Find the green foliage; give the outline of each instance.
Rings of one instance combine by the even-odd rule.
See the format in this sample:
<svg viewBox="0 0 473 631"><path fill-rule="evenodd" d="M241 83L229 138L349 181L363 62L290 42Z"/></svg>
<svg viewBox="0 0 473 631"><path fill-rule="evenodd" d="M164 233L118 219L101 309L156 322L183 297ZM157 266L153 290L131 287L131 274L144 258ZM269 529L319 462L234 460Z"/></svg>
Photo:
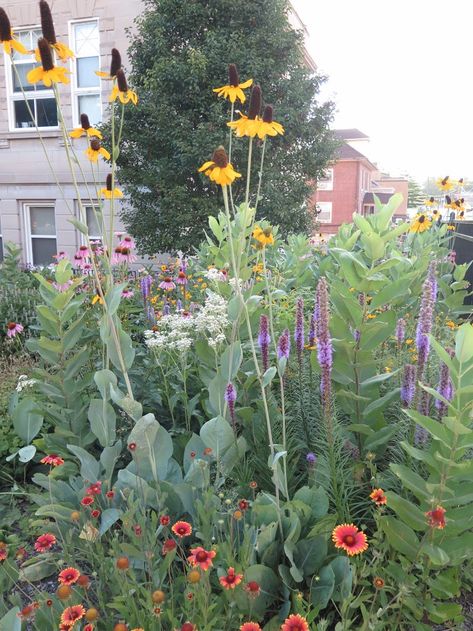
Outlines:
<svg viewBox="0 0 473 631"><path fill-rule="evenodd" d="M246 2L242 0L213 0L209 3L174 0L147 0L147 11L137 21L137 30L131 45L132 82L140 97L137 108L125 108L124 132L128 140L120 152L118 178L129 194L130 202L122 217L144 252L191 250L203 237L209 215L216 215L222 203L213 187L196 171L229 136L225 123L230 119L230 105L212 93L212 88L228 83L228 63L237 64L242 82L251 77L262 86L265 102L275 105L275 119L285 126L285 135L267 141L264 175L258 212L280 226L285 234L307 230L311 222L305 204L310 192L310 182L321 175L331 157L335 145L328 125L332 119L333 103L317 103L317 97L324 78L307 68L302 56L303 36L290 28L287 20L288 4L285 0ZM246 174L248 141L234 139L231 159L239 173ZM252 180L256 181L259 167L261 148L254 142ZM244 183L235 186L233 197L239 203L243 197Z"/></svg>

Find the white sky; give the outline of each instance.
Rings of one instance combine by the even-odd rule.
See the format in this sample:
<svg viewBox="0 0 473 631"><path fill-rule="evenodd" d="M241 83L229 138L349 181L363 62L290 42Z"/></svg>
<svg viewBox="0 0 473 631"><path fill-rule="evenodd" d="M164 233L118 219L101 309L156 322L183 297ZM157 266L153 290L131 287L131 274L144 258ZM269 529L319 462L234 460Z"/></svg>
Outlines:
<svg viewBox="0 0 473 631"><path fill-rule="evenodd" d="M422 182L429 176L473 177L473 72L471 68L473 57L473 0L383 0L293 0L293 4L309 31L308 48L320 71L330 77L322 96L335 100L337 111L334 128L358 128L371 138L367 156L393 175L408 172Z"/></svg>

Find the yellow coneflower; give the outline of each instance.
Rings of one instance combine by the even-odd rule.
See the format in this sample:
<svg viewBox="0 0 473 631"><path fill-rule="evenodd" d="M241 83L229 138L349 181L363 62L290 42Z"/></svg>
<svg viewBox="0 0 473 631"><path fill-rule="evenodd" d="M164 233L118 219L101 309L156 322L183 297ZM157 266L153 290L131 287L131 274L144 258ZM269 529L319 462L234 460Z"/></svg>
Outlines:
<svg viewBox="0 0 473 631"><path fill-rule="evenodd" d="M9 18L3 8L0 8L0 43L3 43L4 52L8 55L12 55L13 50L22 54L28 54L28 51L23 44L22 44L14 38Z"/></svg>
<svg viewBox="0 0 473 631"><path fill-rule="evenodd" d="M453 210L456 210L457 207L456 207L455 203L449 195L446 195L445 198L445 206Z"/></svg>
<svg viewBox="0 0 473 631"><path fill-rule="evenodd" d="M121 56L119 52L116 48L112 48L111 53L111 60L110 71L109 73L101 71L95 71L95 74L100 77L107 80L113 80L116 76L118 70L122 68Z"/></svg>
<svg viewBox="0 0 473 631"><path fill-rule="evenodd" d="M454 187L454 183L450 180L449 176L447 176L443 178L439 178L436 180L436 184L439 189L444 191L448 191L452 189Z"/></svg>
<svg viewBox="0 0 473 631"><path fill-rule="evenodd" d="M271 105L267 105L264 110L262 119L259 123L258 127L257 134L260 139L264 139L267 135L272 136L276 136L277 134L284 135L284 130L283 126L279 123L273 120L273 108Z"/></svg>
<svg viewBox="0 0 473 631"><path fill-rule="evenodd" d="M119 198L123 197L123 193L120 189L116 188L116 187L112 189L112 175L108 173L106 180L106 188L101 188L100 193L105 199Z"/></svg>
<svg viewBox="0 0 473 631"><path fill-rule="evenodd" d="M54 50L55 50L59 58L63 61L74 58L74 53L63 43L58 41L56 37L53 19L50 8L46 0L39 0L40 9L41 25L43 36ZM41 61L39 49L35 51L36 61Z"/></svg>
<svg viewBox="0 0 473 631"><path fill-rule="evenodd" d="M411 224L410 228L410 232L417 233L421 233L425 231L430 227L432 223L430 219L423 213L417 215Z"/></svg>
<svg viewBox="0 0 473 631"><path fill-rule="evenodd" d="M70 132L70 137L75 138L80 138L84 134L90 137L96 137L102 140L102 133L98 130L92 127L89 120L87 114L81 114L80 117L81 127L77 128Z"/></svg>
<svg viewBox="0 0 473 631"><path fill-rule="evenodd" d="M100 142L98 138L93 138L90 143L90 146L86 149L85 153L89 160L94 163L97 163L99 157L101 154L105 160L110 160L110 153L106 149L102 147Z"/></svg>
<svg viewBox="0 0 473 631"><path fill-rule="evenodd" d="M27 77L27 81L32 84L35 84L41 81L46 87L50 87L54 83L62 83L69 84L69 79L67 76L68 70L54 65L50 46L47 40L43 37L38 40L38 47L41 60L42 66L37 67L28 72Z"/></svg>
<svg viewBox="0 0 473 631"><path fill-rule="evenodd" d="M457 182L457 184L460 188L465 186L463 185L465 185L464 178L460 178Z"/></svg>
<svg viewBox="0 0 473 631"><path fill-rule="evenodd" d="M428 200L424 202L425 206L432 207L435 203L435 199L432 195Z"/></svg>
<svg viewBox="0 0 473 631"><path fill-rule="evenodd" d="M465 213L464 210L462 210L457 214L456 218L458 221L462 221L464 218Z"/></svg>
<svg viewBox="0 0 473 631"><path fill-rule="evenodd" d="M248 114L247 116L240 112L240 118L235 121L228 122L227 125L235 131L236 136L241 137L246 136L251 137L255 137L258 133L261 122L259 116L261 108L261 99L262 101L261 89L259 85L254 85L251 94L249 103Z"/></svg>
<svg viewBox="0 0 473 631"><path fill-rule="evenodd" d="M104 299L103 299L97 289L95 296L92 298L91 303L93 304L97 304L95 303L99 302L99 304L104 305L105 303Z"/></svg>
<svg viewBox="0 0 473 631"><path fill-rule="evenodd" d="M113 88L112 92L109 99L111 103L118 98L122 104L126 104L131 101L135 106L138 101L138 97L136 93L129 88L127 82L124 71L121 68L117 70L116 77L116 83Z"/></svg>
<svg viewBox="0 0 473 631"><path fill-rule="evenodd" d="M255 240L259 243L264 246L269 245L274 245L274 237L272 233L272 229L270 226L263 229L257 225L254 229L252 235Z"/></svg>
<svg viewBox="0 0 473 631"><path fill-rule="evenodd" d="M432 212L432 219L433 221L438 219L439 215L439 213L438 209L434 209Z"/></svg>
<svg viewBox="0 0 473 631"><path fill-rule="evenodd" d="M235 103L237 98L244 104L246 97L243 90L251 86L253 82L252 78L240 84L238 72L235 64L229 64L228 70L229 76L229 85L222 86L212 90L217 93L218 97L228 98L231 103Z"/></svg>
<svg viewBox="0 0 473 631"><path fill-rule="evenodd" d="M212 160L204 163L198 170L199 172L203 172L214 182L222 186L226 186L232 184L235 179L241 177L241 174L235 171L231 163L229 163L227 154L223 146L219 146L213 153Z"/></svg>

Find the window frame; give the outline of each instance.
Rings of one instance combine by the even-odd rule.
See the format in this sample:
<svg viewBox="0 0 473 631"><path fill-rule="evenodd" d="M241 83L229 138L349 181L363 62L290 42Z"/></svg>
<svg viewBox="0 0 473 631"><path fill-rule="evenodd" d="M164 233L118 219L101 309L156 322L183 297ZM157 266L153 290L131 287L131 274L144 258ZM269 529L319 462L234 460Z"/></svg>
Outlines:
<svg viewBox="0 0 473 631"><path fill-rule="evenodd" d="M324 224L330 224L334 222L332 222L333 214L333 205L332 201L319 201L315 204L323 211L328 211L327 205L329 208L330 216L328 220L321 219L321 213L317 215L317 216L316 220L321 223ZM322 205L326 206L325 209Z"/></svg>
<svg viewBox="0 0 473 631"><path fill-rule="evenodd" d="M334 167L329 167L325 169L325 174L328 174L328 176L324 178L317 181L317 189L321 191L333 191L334 185Z"/></svg>
<svg viewBox="0 0 473 631"><path fill-rule="evenodd" d="M32 266L36 266L33 260L33 246L32 239L50 239L54 238L56 242L56 252L57 250L57 244L58 240L56 222L56 207L54 201L48 202L43 201L39 202L31 201L23 202L23 216L25 228L25 242L26 263ZM33 207L37 207L52 208L54 212L55 226L55 235L32 235L31 228L31 216L30 209Z"/></svg>
<svg viewBox="0 0 473 631"><path fill-rule="evenodd" d="M7 110L8 114L8 125L10 133L30 133L37 128L35 126L23 128L15 126L15 116L14 101L24 102L23 92L15 93L13 85L13 66L11 57L4 51L4 65L6 77ZM28 100L55 99L53 89L45 89L40 91L34 90L26 94ZM41 25L33 25L14 29L14 35L26 31L41 31ZM38 130L43 131L59 131L59 114L57 126L38 126ZM31 93L31 99L29 97ZM18 98L15 98L16 94Z"/></svg>
<svg viewBox="0 0 473 631"><path fill-rule="evenodd" d="M77 204L77 218L82 222L81 210L81 206L84 210L85 214L85 218L88 231L89 231L89 226L87 220L87 208L94 208L100 212L101 210L99 202L95 200L92 201L88 200L84 201L83 199L80 204ZM104 235L95 235L89 234L88 236L90 241L100 241L103 245L104 241ZM87 240L86 235L80 233L80 245L87 245Z"/></svg>
<svg viewBox="0 0 473 631"><path fill-rule="evenodd" d="M79 88L77 84L78 73L77 72L76 56L70 62L71 80L70 84L71 88L71 107L73 127L80 127L80 115L78 102L80 96L95 95L99 97L99 102L101 121L103 121L102 82L99 77L98 87ZM86 18L68 20L68 36L71 49L76 53L75 46L75 34L74 27L78 24L90 22L96 22L99 40L98 43L99 52L98 57L98 71L101 67L100 34L100 18L96 17L90 17Z"/></svg>

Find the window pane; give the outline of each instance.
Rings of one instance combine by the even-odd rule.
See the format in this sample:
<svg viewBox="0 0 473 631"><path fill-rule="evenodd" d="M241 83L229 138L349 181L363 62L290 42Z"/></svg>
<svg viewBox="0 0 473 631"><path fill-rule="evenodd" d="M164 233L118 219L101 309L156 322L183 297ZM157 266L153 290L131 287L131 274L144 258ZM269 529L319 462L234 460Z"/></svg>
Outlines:
<svg viewBox="0 0 473 631"><path fill-rule="evenodd" d="M79 115L84 113L88 115L90 123L93 126L100 123L102 119L100 99L99 95L83 95L78 97L78 109Z"/></svg>
<svg viewBox="0 0 473 631"><path fill-rule="evenodd" d="M30 214L31 234L34 235L56 235L55 222L55 213L53 207L37 207L31 206L29 209Z"/></svg>
<svg viewBox="0 0 473 631"><path fill-rule="evenodd" d="M28 83L26 77L29 71L35 67L36 63L22 63L16 65L17 73L13 67L12 70L12 76L13 86L14 92L21 92L21 86L23 86L24 91L31 91L35 89L34 85Z"/></svg>
<svg viewBox="0 0 473 631"><path fill-rule="evenodd" d="M98 222L95 214L92 207L86 207L86 211L87 225L90 237L102 237L102 231Z"/></svg>
<svg viewBox="0 0 473 631"><path fill-rule="evenodd" d="M96 21L88 22L79 23L74 25L75 43L75 52L77 57L84 57L99 56L99 38L98 25Z"/></svg>
<svg viewBox="0 0 473 631"><path fill-rule="evenodd" d="M26 104L24 101L14 101L14 106L15 128L27 128L34 127L34 124L32 120ZM34 101L29 99L28 103L34 115Z"/></svg>
<svg viewBox="0 0 473 631"><path fill-rule="evenodd" d="M100 79L95 73L99 68L99 59L97 55L92 57L83 57L77 59L77 86L81 88L94 87L100 87Z"/></svg>
<svg viewBox="0 0 473 631"><path fill-rule="evenodd" d="M56 103L54 98L48 99L36 99L37 121L39 127L56 127L58 124L58 117Z"/></svg>
<svg viewBox="0 0 473 631"><path fill-rule="evenodd" d="M56 238L48 239L42 239L32 238L32 245L33 265L48 265L54 262L53 256L57 251Z"/></svg>

